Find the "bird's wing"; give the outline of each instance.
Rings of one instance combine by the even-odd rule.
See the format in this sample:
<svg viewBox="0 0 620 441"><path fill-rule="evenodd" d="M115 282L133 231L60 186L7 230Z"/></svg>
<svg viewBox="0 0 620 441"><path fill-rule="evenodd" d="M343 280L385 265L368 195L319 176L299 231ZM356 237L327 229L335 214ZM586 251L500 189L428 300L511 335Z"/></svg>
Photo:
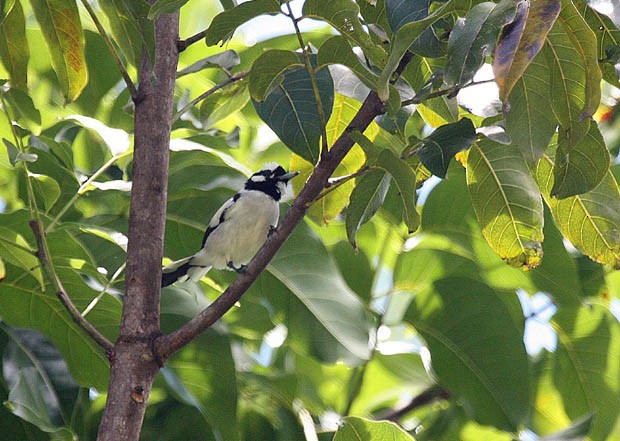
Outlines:
<svg viewBox="0 0 620 441"><path fill-rule="evenodd" d="M232 197L227 200L218 210L213 216L210 221L205 231L202 241L201 247L204 247L206 241L209 236L220 224L226 220L226 215L228 211L234 204L238 200L241 195L239 192Z"/></svg>

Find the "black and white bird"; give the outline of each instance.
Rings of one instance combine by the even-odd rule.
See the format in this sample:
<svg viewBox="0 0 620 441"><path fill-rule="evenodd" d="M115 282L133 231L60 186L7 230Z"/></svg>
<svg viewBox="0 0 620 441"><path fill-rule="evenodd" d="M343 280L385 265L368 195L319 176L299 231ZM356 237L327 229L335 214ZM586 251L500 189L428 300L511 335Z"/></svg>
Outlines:
<svg viewBox="0 0 620 441"><path fill-rule="evenodd" d="M279 215L279 203L287 193L289 181L300 172L287 173L278 163L267 163L263 169L253 174L245 183L244 188L224 203L213 216L204 233L201 249L193 255L164 266L162 276L162 287L175 283L190 280L196 281L202 278L211 268L241 270L251 259L266 240L271 231L276 227Z"/></svg>

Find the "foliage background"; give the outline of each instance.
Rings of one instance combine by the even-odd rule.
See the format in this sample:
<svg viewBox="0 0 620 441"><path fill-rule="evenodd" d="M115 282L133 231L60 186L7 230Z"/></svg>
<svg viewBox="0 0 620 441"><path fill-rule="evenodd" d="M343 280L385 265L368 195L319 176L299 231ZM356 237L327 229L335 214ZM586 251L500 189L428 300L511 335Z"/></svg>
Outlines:
<svg viewBox="0 0 620 441"><path fill-rule="evenodd" d="M323 21L302 37L318 49L314 64L345 63L357 76L339 66L316 73L325 111L327 144L332 144L359 108L367 87L389 94L388 114L371 124L336 174L357 174L319 201L237 308L166 364L153 389L143 431L143 439L306 440L315 429L320 439L332 439L341 416L351 416L335 439L353 439L349 430L375 440L396 429L358 420L391 417L418 439L466 440L553 439L617 439L620 435L620 333L618 312L620 196L617 177L618 133L616 106L618 80L613 66L620 33L609 18L591 9L601 2L531 2L530 11L545 12L544 4L558 6L559 19L546 37L529 29L545 21L533 13L524 28L544 45L533 61L518 51L511 58L513 68L499 77L500 95L512 105L504 118L500 108L470 114L465 97L433 93L470 82L482 61L497 62L491 51L503 26L519 17L517 3L445 2L358 2L364 23L380 25L393 43L389 47L356 23L354 1L307 1L303 14ZM130 97L114 59L83 6L68 9L65 35L47 47L44 4L53 12L74 2L3 2L2 42L3 84L0 159L0 244L3 371L1 431L9 439L94 439L109 377L106 358L62 309L34 254L37 245L27 223L36 214L43 221L57 274L79 309L108 339L116 338L121 309L130 182L133 121ZM320 128L316 102L294 104L308 112L298 133L286 133L288 108L277 108L279 90L311 95L302 71L285 70L302 62L290 53L300 46L289 25L288 34L249 45L237 34L223 45L193 44L181 53L176 95L177 110L234 73L251 69L249 76L220 90L176 118L171 143L165 258L176 259L194 253L208 219L242 184L247 174L272 160L304 173L294 182L298 191L319 155ZM203 282L165 288L162 300L162 332L170 332L202 310L235 275L213 270ZM147 16L115 0L94 10L117 43L132 77L141 44L152 45ZM181 9L182 39L209 27L207 42L216 43L237 26L238 9L209 28L213 17L233 2L161 1L155 6ZM556 340L536 353L525 351L524 332L544 326ZM389 68L413 42L416 55L395 87L388 87ZM255 1L245 18L274 10L274 2ZM351 54L351 44L362 49L374 71ZM312 139L308 144L289 141L301 131ZM488 26L476 28L475 21L489 14ZM220 53L207 67L193 64ZM123 20L124 13L143 17L135 22ZM399 99L414 103L397 112ZM258 26L272 26L268 14ZM265 128L265 119L282 141ZM340 12L352 27L342 27ZM426 199L415 201L414 188ZM442 67L444 77L430 77ZM346 36L333 38L335 27ZM597 92L602 75L603 99ZM395 410L411 405L402 415Z"/></svg>

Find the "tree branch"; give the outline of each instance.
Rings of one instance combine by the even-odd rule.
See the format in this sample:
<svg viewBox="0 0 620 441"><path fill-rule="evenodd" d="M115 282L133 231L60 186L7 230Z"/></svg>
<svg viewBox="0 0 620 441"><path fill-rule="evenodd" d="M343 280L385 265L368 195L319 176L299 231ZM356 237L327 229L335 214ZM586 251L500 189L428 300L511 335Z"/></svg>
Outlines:
<svg viewBox="0 0 620 441"><path fill-rule="evenodd" d="M201 40L206 37L207 31L207 29L204 30L184 40L181 40L177 41L177 48L179 52L181 52L191 45Z"/></svg>
<svg viewBox="0 0 620 441"><path fill-rule="evenodd" d="M299 194L275 231L268 239L248 265L245 272L239 275L215 301L191 320L173 333L159 337L155 343L158 358L164 361L175 352L183 347L208 328L220 318L240 300L243 295L265 268L295 228L303 219L312 202L326 186L329 178L355 143L353 139L349 136L349 132L356 130L363 132L374 119L385 111L385 107L373 90L368 96L358 112L342 134L336 141L330 150L322 157Z"/></svg>
<svg viewBox="0 0 620 441"><path fill-rule="evenodd" d="M432 386L413 398L407 405L398 409L390 411L386 413L378 415L376 419L379 420L387 420L396 422L406 415L408 413L418 408L439 400L445 400L450 398L450 393L439 386Z"/></svg>
<svg viewBox="0 0 620 441"><path fill-rule="evenodd" d="M173 123L181 117L181 116L198 103L214 93L228 85L241 80L248 76L250 72L249 70L245 70L237 73L230 76L225 80L217 84L187 104L181 109L174 114L172 121Z"/></svg>
<svg viewBox="0 0 620 441"><path fill-rule="evenodd" d="M34 220L30 220L30 226L35 236L38 248L37 255L52 284L57 296L75 323L98 344L105 350L108 357L113 349L113 344L94 327L89 321L85 319L77 308L64 288L54 269L52 268L47 246L45 242L43 227L40 221Z"/></svg>

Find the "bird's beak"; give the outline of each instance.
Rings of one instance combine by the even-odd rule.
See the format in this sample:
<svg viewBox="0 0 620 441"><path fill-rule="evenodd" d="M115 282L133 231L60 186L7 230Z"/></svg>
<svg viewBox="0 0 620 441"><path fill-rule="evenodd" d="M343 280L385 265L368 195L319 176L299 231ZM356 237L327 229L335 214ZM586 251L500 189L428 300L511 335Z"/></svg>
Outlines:
<svg viewBox="0 0 620 441"><path fill-rule="evenodd" d="M278 180L283 182L287 182L296 176L301 172L298 171L293 171L295 172L290 172L285 174L278 177Z"/></svg>

